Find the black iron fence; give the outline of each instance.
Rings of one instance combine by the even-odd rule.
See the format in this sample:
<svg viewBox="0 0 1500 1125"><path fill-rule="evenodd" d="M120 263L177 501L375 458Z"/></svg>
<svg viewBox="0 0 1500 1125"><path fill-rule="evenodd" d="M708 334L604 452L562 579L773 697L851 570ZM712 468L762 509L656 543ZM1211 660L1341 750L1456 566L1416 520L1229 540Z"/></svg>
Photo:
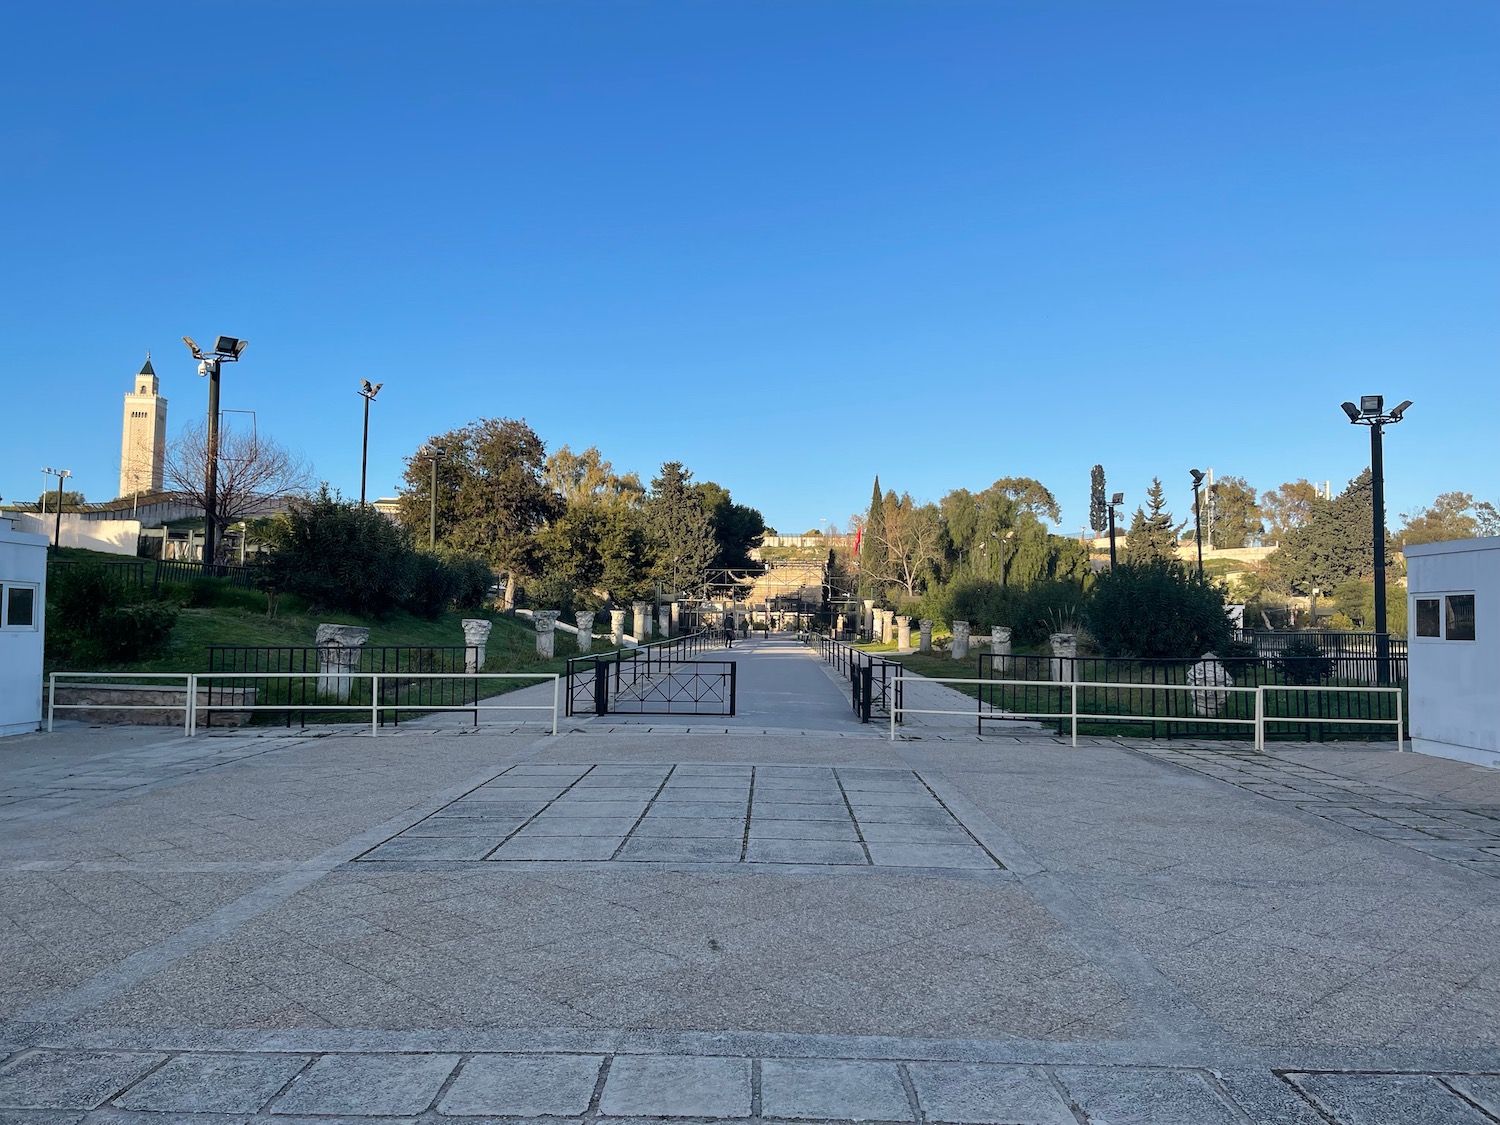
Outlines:
<svg viewBox="0 0 1500 1125"><path fill-rule="evenodd" d="M473 723L478 726L479 681L467 672L477 669L479 649L474 646L364 646L354 651L340 646L209 646L209 672L198 679L210 705L230 704L241 699L246 689L254 689L256 707L284 705L284 710L260 711L272 720L281 715L289 728L295 718L299 726L306 726L310 715L315 722L368 722L373 704L379 707L380 724L398 725L402 714L473 705ZM213 679L214 673L286 674L262 677ZM348 703L350 711L305 711L305 707ZM379 701L371 699L371 673L381 673ZM400 673L423 673L420 678L403 678ZM203 725L211 725L213 710L208 710Z"/></svg>
<svg viewBox="0 0 1500 1125"><path fill-rule="evenodd" d="M1221 660L1222 678L1196 660L1150 660L1126 658L1025 656L980 653L977 679L1012 682L978 684L977 724L982 732L985 722L1004 721L1009 714L1057 715L1058 734L1070 725L1071 696L1062 686L1078 682L1078 712L1107 718L1080 723L1080 733L1116 733L1163 738L1182 737L1252 739L1256 704L1254 692L1223 689L1268 687L1263 696L1266 737L1312 741L1372 738L1369 720L1396 721L1398 704L1391 690L1376 690L1376 656L1260 656ZM1393 687L1405 684L1405 656L1391 659ZM1334 687L1352 690L1318 691Z"/></svg>
<svg viewBox="0 0 1500 1125"><path fill-rule="evenodd" d="M215 563L206 568L201 563L185 560L123 558L119 560L56 559L49 560L49 572L62 573L71 568L84 567L101 569L112 578L129 586L160 592L163 587L187 584L195 580L206 577L224 580L234 587L254 590L259 569L255 567Z"/></svg>
<svg viewBox="0 0 1500 1125"><path fill-rule="evenodd" d="M902 665L823 634L811 634L804 639L817 648L825 661L848 677L851 691L851 705L860 722L869 722L874 713L889 715L893 701L898 710L904 705L901 681Z"/></svg>
<svg viewBox="0 0 1500 1125"><path fill-rule="evenodd" d="M565 711L567 715L622 713L681 713L734 715L736 702L736 675L734 662L694 660L701 653L724 646L721 634L706 629L633 648L570 657L565 674Z"/></svg>
<svg viewBox="0 0 1500 1125"><path fill-rule="evenodd" d="M1373 657L1377 656L1376 633L1365 631L1291 631L1237 630L1232 639L1254 645L1259 656L1276 656L1291 646L1314 646L1335 659L1346 658ZM1389 654L1393 662L1399 660L1404 663L1408 653L1408 641L1406 636L1388 636Z"/></svg>

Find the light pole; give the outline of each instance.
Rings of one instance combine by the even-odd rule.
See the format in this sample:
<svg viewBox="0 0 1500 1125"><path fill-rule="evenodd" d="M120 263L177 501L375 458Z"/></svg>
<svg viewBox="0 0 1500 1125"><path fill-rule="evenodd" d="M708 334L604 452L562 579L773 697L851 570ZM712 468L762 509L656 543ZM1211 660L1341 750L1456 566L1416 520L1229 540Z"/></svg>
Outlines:
<svg viewBox="0 0 1500 1125"><path fill-rule="evenodd" d="M1115 568L1117 561L1116 536L1116 510L1124 501L1123 492L1117 492L1112 495L1108 509L1110 560L1111 569Z"/></svg>
<svg viewBox="0 0 1500 1125"><path fill-rule="evenodd" d="M205 526L202 563L205 574L211 574L214 563L216 523L219 397L221 362L237 362L248 344L246 340L222 335L217 337L211 353L202 352L190 336L182 338L195 359L199 360L198 373L209 378L207 421L205 489L204 496Z"/></svg>
<svg viewBox="0 0 1500 1125"><path fill-rule="evenodd" d="M430 513L429 548L435 550L436 536L437 486L438 463L445 457L445 450L440 447L428 447L423 456L431 462Z"/></svg>
<svg viewBox="0 0 1500 1125"><path fill-rule="evenodd" d="M56 508L53 550L56 551L60 545L60 527L64 480L72 475L70 470L46 467L42 469L44 476L55 476L57 480L57 504Z"/></svg>
<svg viewBox="0 0 1500 1125"><path fill-rule="evenodd" d="M1199 578L1203 578L1203 553L1200 516L1200 489L1205 478L1205 474L1196 468L1190 469L1194 499L1194 513L1195 535L1197 550L1197 570Z"/></svg>
<svg viewBox="0 0 1500 1125"><path fill-rule="evenodd" d="M1382 437L1384 425L1398 423L1412 404L1411 400L1405 400L1387 414L1381 394L1361 396L1359 406L1351 402L1342 402L1341 407L1352 424L1369 426L1371 431L1372 517L1372 540L1374 560L1375 632L1378 686L1389 686L1389 636L1387 631L1383 459Z"/></svg>
<svg viewBox="0 0 1500 1125"><path fill-rule="evenodd" d="M360 505L362 510L366 505L366 478L369 423L369 409L382 387L384 383L371 384L368 380L362 379L359 394L364 400L363 414L364 418L362 448Z"/></svg>

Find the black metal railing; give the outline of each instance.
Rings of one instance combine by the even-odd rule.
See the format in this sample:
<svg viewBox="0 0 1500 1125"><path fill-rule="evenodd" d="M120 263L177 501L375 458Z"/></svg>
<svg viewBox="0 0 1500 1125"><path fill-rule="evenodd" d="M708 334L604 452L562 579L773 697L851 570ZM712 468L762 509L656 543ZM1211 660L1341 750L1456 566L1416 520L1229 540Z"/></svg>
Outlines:
<svg viewBox="0 0 1500 1125"><path fill-rule="evenodd" d="M707 630L698 631L640 646L574 656L568 660L565 675L565 712L568 716L588 714L604 715L616 709L614 701L634 698L642 694L650 683L666 678L670 668L707 650L724 646L721 635ZM733 713L732 692L727 711L705 711L692 713Z"/></svg>
<svg viewBox="0 0 1500 1125"><path fill-rule="evenodd" d="M901 722L899 710L904 704L901 680L902 666L881 656L867 652L824 634L811 634L804 637L806 643L817 648L824 660L845 675L849 679L852 709L861 722L869 722L873 713L889 715L893 702L898 710L897 722Z"/></svg>
<svg viewBox="0 0 1500 1125"><path fill-rule="evenodd" d="M1156 738L1250 739L1255 731L1244 722L1256 718L1254 693L1221 689L1270 687L1264 698L1267 737L1313 741L1372 737L1372 727L1352 720L1396 720L1397 703L1393 692L1375 689L1376 656L1264 656L1222 659L1225 679L1220 684L1192 671L1201 661L1090 657L1061 657L981 653L977 660L977 679L1009 682L978 685L977 724L1005 720L1008 715L1059 715L1054 724L1060 735L1070 724L1071 697L1057 686L1079 683L1078 712L1109 717L1080 723L1080 733L1129 733ZM1391 660L1393 687L1405 683L1405 658ZM1321 686L1357 689L1335 692L1310 690Z"/></svg>
<svg viewBox="0 0 1500 1125"><path fill-rule="evenodd" d="M158 594L163 587L187 584L204 577L223 580L236 587L254 590L259 568L227 564L215 564L205 568L201 563L188 560L176 560L123 558L119 560L55 559L49 561L49 569L61 574L69 568L84 567L101 569L112 578L129 586L149 589Z"/></svg>
<svg viewBox="0 0 1500 1125"><path fill-rule="evenodd" d="M1336 659L1343 658L1373 657L1377 656L1376 633L1369 631L1292 631L1236 630L1233 635L1234 640L1254 644L1258 655L1274 657L1292 645L1314 645L1325 654ZM1408 640L1406 636L1394 635L1388 638L1389 654L1392 660L1405 660L1408 654Z"/></svg>
<svg viewBox="0 0 1500 1125"><path fill-rule="evenodd" d="M210 705L237 702L246 688L254 688L256 707L281 704L283 708L256 712L271 717L282 715L288 728L296 717L299 726L306 726L310 715L317 722L368 721L372 705L378 703L380 724L399 725L401 715L471 705L474 725L478 724L479 681L468 670L476 667L479 651L476 646L362 646L354 663L344 663L350 650L337 646L209 646L209 672L198 679ZM349 711L306 711L309 705L349 704ZM381 673L378 701L372 700L370 673ZM256 673L256 677L212 679L214 673ZM204 725L211 725L213 711L206 711ZM423 673L420 678L404 678L400 673Z"/></svg>

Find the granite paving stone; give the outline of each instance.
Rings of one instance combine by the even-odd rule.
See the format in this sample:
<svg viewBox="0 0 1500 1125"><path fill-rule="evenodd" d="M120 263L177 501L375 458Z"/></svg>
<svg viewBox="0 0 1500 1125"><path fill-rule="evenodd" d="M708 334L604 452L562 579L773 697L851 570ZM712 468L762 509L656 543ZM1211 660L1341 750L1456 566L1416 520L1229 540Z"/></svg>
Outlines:
<svg viewBox="0 0 1500 1125"><path fill-rule="evenodd" d="M993 1122L1003 1122L1007 1125L1076 1125L1076 1118L1045 1072L1039 1068L967 1064L913 1063L908 1068L925 1120L935 1122L987 1125Z"/></svg>
<svg viewBox="0 0 1500 1125"><path fill-rule="evenodd" d="M91 1109L100 1105L163 1061L167 1056L157 1053L101 1051L61 1051L36 1050L25 1052L0 1068L0 1109Z"/></svg>
<svg viewBox="0 0 1500 1125"><path fill-rule="evenodd" d="M764 819L758 816L751 819L749 828L751 840L818 840L855 841L858 835L854 825L847 817L840 820L792 820Z"/></svg>
<svg viewBox="0 0 1500 1125"><path fill-rule="evenodd" d="M747 848L745 858L747 862L764 863L799 864L867 865L870 861L860 843L834 840L796 839L756 839L752 837Z"/></svg>
<svg viewBox="0 0 1500 1125"><path fill-rule="evenodd" d="M609 860L614 854L624 837L611 835L595 836L561 836L540 835L525 838L516 836L497 849L489 858L489 862L526 861L595 861Z"/></svg>
<svg viewBox="0 0 1500 1125"><path fill-rule="evenodd" d="M252 1113L258 1111L309 1063L310 1056L267 1054L185 1054L172 1059L114 1101L121 1108L137 1110L191 1112Z"/></svg>
<svg viewBox="0 0 1500 1125"><path fill-rule="evenodd" d="M519 819L430 817L400 833L400 838L436 838L481 837L499 840L517 830L527 822Z"/></svg>
<svg viewBox="0 0 1500 1125"><path fill-rule="evenodd" d="M1091 1120L1116 1125L1240 1125L1239 1116L1212 1088L1203 1074L1195 1071L1157 1070L1120 1067L1067 1067L1056 1069L1058 1077Z"/></svg>
<svg viewBox="0 0 1500 1125"><path fill-rule="evenodd" d="M618 839L630 833L637 823L637 817L600 817L596 818L556 817L544 814L527 824L517 834L516 839L525 839L539 837L553 837L612 836Z"/></svg>
<svg viewBox="0 0 1500 1125"><path fill-rule="evenodd" d="M739 1118L748 1117L751 1111L751 1063L746 1059L674 1056L621 1056L614 1058L599 1104L601 1114L618 1116Z"/></svg>
<svg viewBox="0 0 1500 1125"><path fill-rule="evenodd" d="M739 836L719 838L634 837L627 841L618 858L623 861L692 862L738 862L743 843Z"/></svg>
<svg viewBox="0 0 1500 1125"><path fill-rule="evenodd" d="M885 843L872 841L868 845L872 862L879 866L934 868L999 869L994 860L974 843L959 845L915 843Z"/></svg>
<svg viewBox="0 0 1500 1125"><path fill-rule="evenodd" d="M742 818L723 818L659 817L649 814L635 827L633 835L637 837L712 837L741 839L746 827Z"/></svg>
<svg viewBox="0 0 1500 1125"><path fill-rule="evenodd" d="M416 1114L426 1111L459 1062L459 1056L447 1054L384 1054L368 1055L337 1054L320 1057L269 1109L273 1114L345 1114L378 1116Z"/></svg>
<svg viewBox="0 0 1500 1125"><path fill-rule="evenodd" d="M908 1121L913 1114L899 1070L894 1063L834 1060L767 1059L762 1062L762 1107L765 1116L792 1119L870 1119L884 1121Z"/></svg>
<svg viewBox="0 0 1500 1125"><path fill-rule="evenodd" d="M378 845L360 857L360 861L449 860L479 860L503 842L505 835L499 833L486 837L467 837L457 838L443 837L397 838Z"/></svg>
<svg viewBox="0 0 1500 1125"><path fill-rule="evenodd" d="M700 802L656 803L651 806L650 815L656 818L724 819L744 816L746 805L744 801L734 802L704 801Z"/></svg>
<svg viewBox="0 0 1500 1125"><path fill-rule="evenodd" d="M603 1058L598 1056L554 1055L525 1056L481 1055L468 1060L438 1104L438 1114L454 1116L572 1116L584 1114L589 1109Z"/></svg>
<svg viewBox="0 0 1500 1125"><path fill-rule="evenodd" d="M1371 1074L1305 1074L1292 1076L1294 1083L1342 1125L1492 1125L1487 1115L1469 1105L1431 1075Z"/></svg>

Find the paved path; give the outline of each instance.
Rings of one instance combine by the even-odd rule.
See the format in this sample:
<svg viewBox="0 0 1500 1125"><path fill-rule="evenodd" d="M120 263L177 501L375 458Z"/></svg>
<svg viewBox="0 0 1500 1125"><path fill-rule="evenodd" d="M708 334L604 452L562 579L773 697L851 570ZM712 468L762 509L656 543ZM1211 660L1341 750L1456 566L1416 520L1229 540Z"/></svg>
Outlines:
<svg viewBox="0 0 1500 1125"><path fill-rule="evenodd" d="M737 645L745 712L732 722L581 720L555 735L506 715L434 717L371 737L365 729L253 730L205 735L74 728L0 741L0 1122L45 1125L483 1119L989 1122L1182 1125L1459 1125L1500 1121L1500 856L1500 773L1373 747L1280 746L1260 757L1234 744L1087 739L1075 750L1043 731L888 742L883 728L857 725L837 682L799 645Z"/></svg>

